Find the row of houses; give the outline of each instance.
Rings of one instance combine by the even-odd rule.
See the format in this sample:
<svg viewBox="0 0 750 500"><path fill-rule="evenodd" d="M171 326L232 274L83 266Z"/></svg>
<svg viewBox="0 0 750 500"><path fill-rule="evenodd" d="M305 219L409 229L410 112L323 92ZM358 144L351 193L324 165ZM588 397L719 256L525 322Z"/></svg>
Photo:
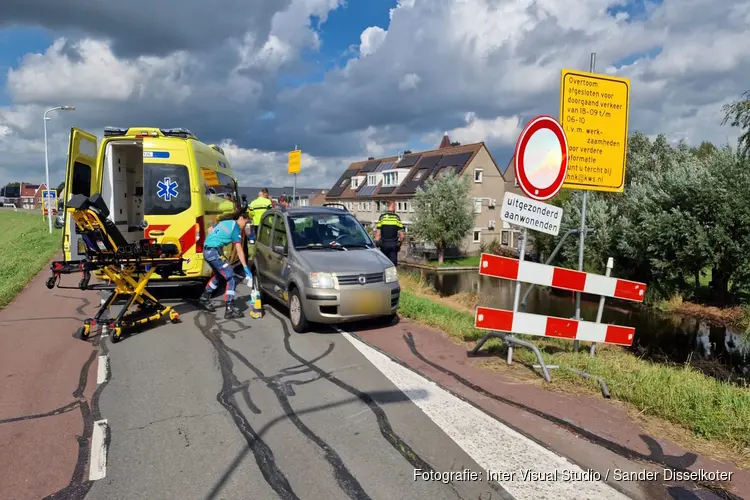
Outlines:
<svg viewBox="0 0 750 500"><path fill-rule="evenodd" d="M0 204L5 205L13 205L18 208L27 209L42 209L43 200L43 191L48 190L44 183L40 184L21 183L16 186L9 184L0 189Z"/></svg>
<svg viewBox="0 0 750 500"><path fill-rule="evenodd" d="M323 195L319 195L320 201L341 203L364 224L374 224L387 207L389 201L396 201L396 210L406 227L407 234L414 215L413 199L417 191L428 179L453 173L461 177L468 177L472 187L471 193L474 212L476 216L474 228L457 249L462 253L470 255L479 253L482 243L487 244L495 240L503 247L517 250L520 231L501 220L500 214L503 197L507 190L521 195L512 167L501 170L483 142L463 145L450 141L447 131L437 149L415 153L408 151L401 155L381 158L371 158L350 164L331 188Z"/></svg>

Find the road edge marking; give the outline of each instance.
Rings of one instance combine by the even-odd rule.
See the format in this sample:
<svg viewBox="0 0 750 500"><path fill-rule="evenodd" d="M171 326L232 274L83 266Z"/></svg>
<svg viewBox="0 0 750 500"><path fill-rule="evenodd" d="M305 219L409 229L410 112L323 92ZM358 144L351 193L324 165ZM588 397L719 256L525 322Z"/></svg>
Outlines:
<svg viewBox="0 0 750 500"><path fill-rule="evenodd" d="M97 376L97 386L107 381L109 377L110 366L109 365L109 359L108 355L98 355Z"/></svg>
<svg viewBox="0 0 750 500"><path fill-rule="evenodd" d="M520 464L534 458L538 468L544 463L552 469L586 472L583 468L567 457L551 449L534 439L527 436L481 409L443 387L438 383L409 367L403 365L350 332L334 326L336 330L400 391L414 404L473 460L486 470L516 470ZM472 439L461 435L461 425L456 426L454 422L434 418L436 409L417 398L412 397L414 387L408 387L397 374L399 369L409 373L425 384L425 390L437 390L434 395L439 399L454 398L461 410L492 424L496 431L502 431L498 435L520 443L527 456L512 460L513 464L506 463L505 467L499 468L490 466L490 461L497 465L497 459L487 459L497 454L481 452ZM623 500L629 499L630 495L614 485L602 480L587 481L579 486L587 493L601 494L606 493L612 498ZM527 491L528 485L514 477L512 480L496 480L508 495L518 500L530 500L539 497L539 490ZM568 482L556 480L549 483L557 483L550 489L547 481L542 481L544 488L557 497L567 499L579 498L580 489L570 489ZM391 364L397 369L393 373L389 373ZM367 350L371 351L374 356L368 355ZM382 361L378 361L377 357L382 357ZM439 414L443 408L437 408ZM383 367L378 365L386 363Z"/></svg>
<svg viewBox="0 0 750 500"><path fill-rule="evenodd" d="M91 444L91 456L89 472L89 480L93 481L102 479L106 477L108 429L107 419L94 421Z"/></svg>

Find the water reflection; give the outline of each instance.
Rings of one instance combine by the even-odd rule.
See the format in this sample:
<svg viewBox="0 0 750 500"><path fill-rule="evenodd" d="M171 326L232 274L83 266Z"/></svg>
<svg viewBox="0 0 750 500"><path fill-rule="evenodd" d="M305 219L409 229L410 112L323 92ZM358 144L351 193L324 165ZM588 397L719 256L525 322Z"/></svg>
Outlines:
<svg viewBox="0 0 750 500"><path fill-rule="evenodd" d="M688 362L708 375L724 380L729 380L744 384L750 383L750 342L747 337L724 327L713 327L702 321L692 318L666 315L636 307L629 302L607 299L602 319L604 323L635 327L636 333L632 351L638 355L655 361ZM422 271L423 278L444 296L465 292L477 292L479 304L496 308L512 309L514 296L515 282L482 276L475 271L433 273L429 271ZM532 290L527 299L527 312L560 317L573 317L575 313L575 297L573 293L556 290L552 293L539 287ZM581 304L582 319L595 322L598 306L598 297L584 297ZM522 296L528 285L523 284L521 292Z"/></svg>

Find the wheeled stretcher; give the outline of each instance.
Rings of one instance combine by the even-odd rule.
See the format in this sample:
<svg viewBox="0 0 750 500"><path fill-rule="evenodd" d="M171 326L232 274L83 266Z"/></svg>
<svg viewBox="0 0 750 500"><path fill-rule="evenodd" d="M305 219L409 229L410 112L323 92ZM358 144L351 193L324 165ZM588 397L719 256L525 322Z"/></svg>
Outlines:
<svg viewBox="0 0 750 500"><path fill-rule="evenodd" d="M120 341L124 329L155 321L167 315L172 322L179 322L179 315L172 307L164 305L145 289L154 272L165 279L173 275L183 275L180 242L157 244L152 238L130 243L126 240L112 221L108 219L109 211L101 195L95 194L91 198L81 195L74 195L67 204L67 211L71 214L78 233L85 244L86 258L81 260L63 261L53 261L50 266L53 275L46 282L47 288L77 288L83 290L112 290L94 317L86 319L78 331L82 339L88 338L92 328L98 325L110 331L114 342ZM61 275L81 272L82 277L77 287L60 286ZM125 305L114 318L103 318L104 314L118 298L126 298ZM108 285L90 283L92 272L109 281Z"/></svg>

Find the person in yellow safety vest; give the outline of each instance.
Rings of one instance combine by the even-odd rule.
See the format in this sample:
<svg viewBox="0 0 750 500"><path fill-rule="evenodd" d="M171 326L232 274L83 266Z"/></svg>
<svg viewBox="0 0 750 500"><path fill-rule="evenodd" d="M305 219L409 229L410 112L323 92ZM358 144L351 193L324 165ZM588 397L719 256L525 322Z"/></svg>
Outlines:
<svg viewBox="0 0 750 500"><path fill-rule="evenodd" d="M249 204L249 209L253 216L251 234L254 241L258 234L258 228L260 224L261 218L265 211L273 207L273 202L269 199L267 188L263 188L258 194L259 196Z"/></svg>
<svg viewBox="0 0 750 500"><path fill-rule="evenodd" d="M381 215L377 223L376 242L378 242L381 250L389 259L396 266L398 262L398 254L404 238L404 226L399 216L395 213L396 209L396 204L393 200L388 203L388 211Z"/></svg>

